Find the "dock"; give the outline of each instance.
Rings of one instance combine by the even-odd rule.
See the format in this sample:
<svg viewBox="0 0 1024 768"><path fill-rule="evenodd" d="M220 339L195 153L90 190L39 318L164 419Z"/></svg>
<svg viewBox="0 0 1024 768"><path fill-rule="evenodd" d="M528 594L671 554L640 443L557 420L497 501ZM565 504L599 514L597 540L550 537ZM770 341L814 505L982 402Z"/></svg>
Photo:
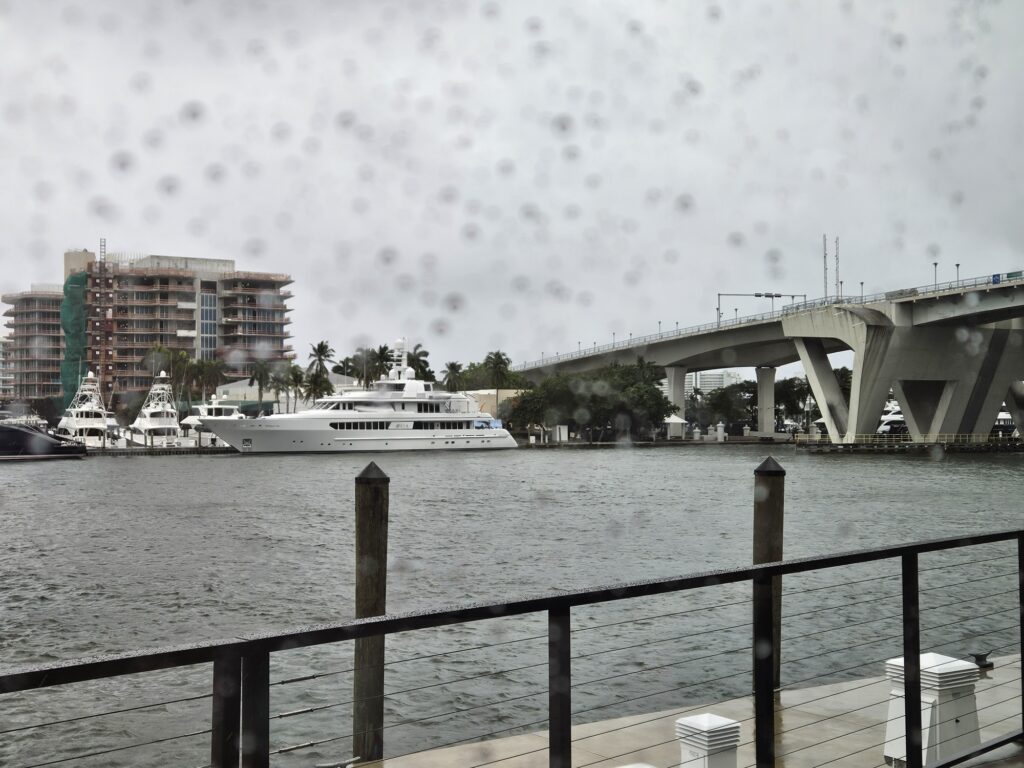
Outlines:
<svg viewBox="0 0 1024 768"><path fill-rule="evenodd" d="M890 683L882 676L779 692L778 699L776 765L794 768L828 765L837 768L859 768L885 765L884 750ZM753 696L573 726L573 768L618 768L642 763L657 768L680 768L681 760L680 744L675 737L674 726L676 719L708 712L740 722L741 732L736 765L740 768L756 765L753 740L754 704ZM364 765L399 768L549 768L547 731L539 731L516 736L406 755ZM1000 658L975 685L981 742L1000 737L1020 725L1021 665L1019 655ZM961 765L1007 768L1024 764L1024 743L1006 745Z"/></svg>
<svg viewBox="0 0 1024 768"><path fill-rule="evenodd" d="M238 453L235 449L229 446L177 447L141 447L89 449L87 456L92 457L125 457L203 455L221 455Z"/></svg>

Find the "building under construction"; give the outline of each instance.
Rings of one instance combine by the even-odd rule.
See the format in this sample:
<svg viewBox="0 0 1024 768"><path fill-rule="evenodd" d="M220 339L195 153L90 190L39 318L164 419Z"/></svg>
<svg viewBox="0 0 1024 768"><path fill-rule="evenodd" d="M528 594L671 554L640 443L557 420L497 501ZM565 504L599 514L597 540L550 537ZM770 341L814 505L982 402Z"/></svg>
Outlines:
<svg viewBox="0 0 1024 768"><path fill-rule="evenodd" d="M94 371L108 400L147 392L160 361L151 353L158 346L170 351L183 350L192 360L223 360L226 377L237 379L250 376L253 361L262 360L272 364L293 359L292 347L286 344L290 293L283 289L293 281L288 275L237 271L232 260L143 255L103 254L97 255L88 251L72 251L65 253L65 283L61 316L65 337L65 351L62 375L65 392L72 391L86 370Z"/></svg>

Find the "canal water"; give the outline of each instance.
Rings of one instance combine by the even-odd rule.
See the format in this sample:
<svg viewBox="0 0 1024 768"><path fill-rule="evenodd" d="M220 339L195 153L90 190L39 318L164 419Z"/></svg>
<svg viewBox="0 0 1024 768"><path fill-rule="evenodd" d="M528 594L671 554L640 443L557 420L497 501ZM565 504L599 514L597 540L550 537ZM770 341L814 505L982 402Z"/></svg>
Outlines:
<svg viewBox="0 0 1024 768"><path fill-rule="evenodd" d="M348 619L353 613L353 479L373 459L391 478L388 604L391 612L519 596L749 564L751 557L753 470L768 453L760 446L693 446L661 449L541 450L406 455L145 457L8 465L1 469L0 664L3 668ZM1021 526L1020 484L1024 455L876 456L803 455L781 446L773 453L786 469L786 558ZM573 613L574 708L579 723L749 693L749 590L724 587L690 594L582 609ZM386 751L393 755L480 737L540 729L546 712L544 623L539 618L515 618L389 639ZM202 734L124 751L117 748L207 729L209 700L184 701L41 728L25 726L209 693L208 668L0 697L0 765L29 767L83 750L104 753L72 765L203 765L209 736ZM786 580L783 681L796 686L882 672L884 659L900 655L899 580L895 565L876 565ZM922 558L925 645L952 656L997 646L1013 653L1015 565L1010 546ZM277 754L274 765L304 765L348 755L351 647L341 646L280 654L272 661L274 682L319 672L316 679L274 686L272 712L312 711L272 720L275 750L337 736L337 741Z"/></svg>

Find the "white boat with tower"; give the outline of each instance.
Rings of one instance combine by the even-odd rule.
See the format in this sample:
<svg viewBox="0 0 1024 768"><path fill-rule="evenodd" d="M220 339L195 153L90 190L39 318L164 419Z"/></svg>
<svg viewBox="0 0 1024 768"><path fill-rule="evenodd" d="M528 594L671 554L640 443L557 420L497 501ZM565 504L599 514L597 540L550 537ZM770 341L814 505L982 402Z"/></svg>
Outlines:
<svg viewBox="0 0 1024 768"><path fill-rule="evenodd" d="M117 438L113 429L116 425L112 415L106 408L102 398L98 380L93 372L88 371L82 379L76 393L54 431L57 436L68 438L84 444L88 447L99 448L113 443Z"/></svg>
<svg viewBox="0 0 1024 768"><path fill-rule="evenodd" d="M130 444L154 447L158 446L169 447L182 445L182 437L178 422L178 413L169 378L163 370L153 378L153 383L135 420L127 430L127 438Z"/></svg>
<svg viewBox="0 0 1024 768"><path fill-rule="evenodd" d="M404 339L395 343L390 372L369 389L349 390L319 399L307 410L248 419L208 417L199 418L203 426L243 453L338 453L372 451L385 452L411 450L468 450L514 448L518 445L508 431L488 413L481 412L475 399L464 393L451 393L437 387L436 383L417 379L414 370L408 366Z"/></svg>

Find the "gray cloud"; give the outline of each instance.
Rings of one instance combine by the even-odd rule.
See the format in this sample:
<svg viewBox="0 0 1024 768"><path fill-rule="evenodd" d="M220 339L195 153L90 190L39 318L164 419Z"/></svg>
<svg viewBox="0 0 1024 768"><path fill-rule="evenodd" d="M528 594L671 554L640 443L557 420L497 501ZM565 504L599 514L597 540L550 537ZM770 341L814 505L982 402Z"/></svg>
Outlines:
<svg viewBox="0 0 1024 768"><path fill-rule="evenodd" d="M656 330L713 320L716 293L767 290L821 295L820 233L839 236L847 292L928 283L937 259L942 276L985 274L1020 267L1024 230L1020 215L1023 67L1016 39L1024 9L1012 3L715 3L209 2L129 4L112 1L82 3L0 3L0 133L7 169L0 191L0 290L59 279L60 255L66 247L94 247L104 235L111 250L236 258L241 268L291 272L296 281L292 329L301 359L311 343L326 337L341 351L406 335L430 348L436 369L447 359L476 360L497 346L519 360ZM752 299L737 302L741 315L766 309Z"/></svg>

